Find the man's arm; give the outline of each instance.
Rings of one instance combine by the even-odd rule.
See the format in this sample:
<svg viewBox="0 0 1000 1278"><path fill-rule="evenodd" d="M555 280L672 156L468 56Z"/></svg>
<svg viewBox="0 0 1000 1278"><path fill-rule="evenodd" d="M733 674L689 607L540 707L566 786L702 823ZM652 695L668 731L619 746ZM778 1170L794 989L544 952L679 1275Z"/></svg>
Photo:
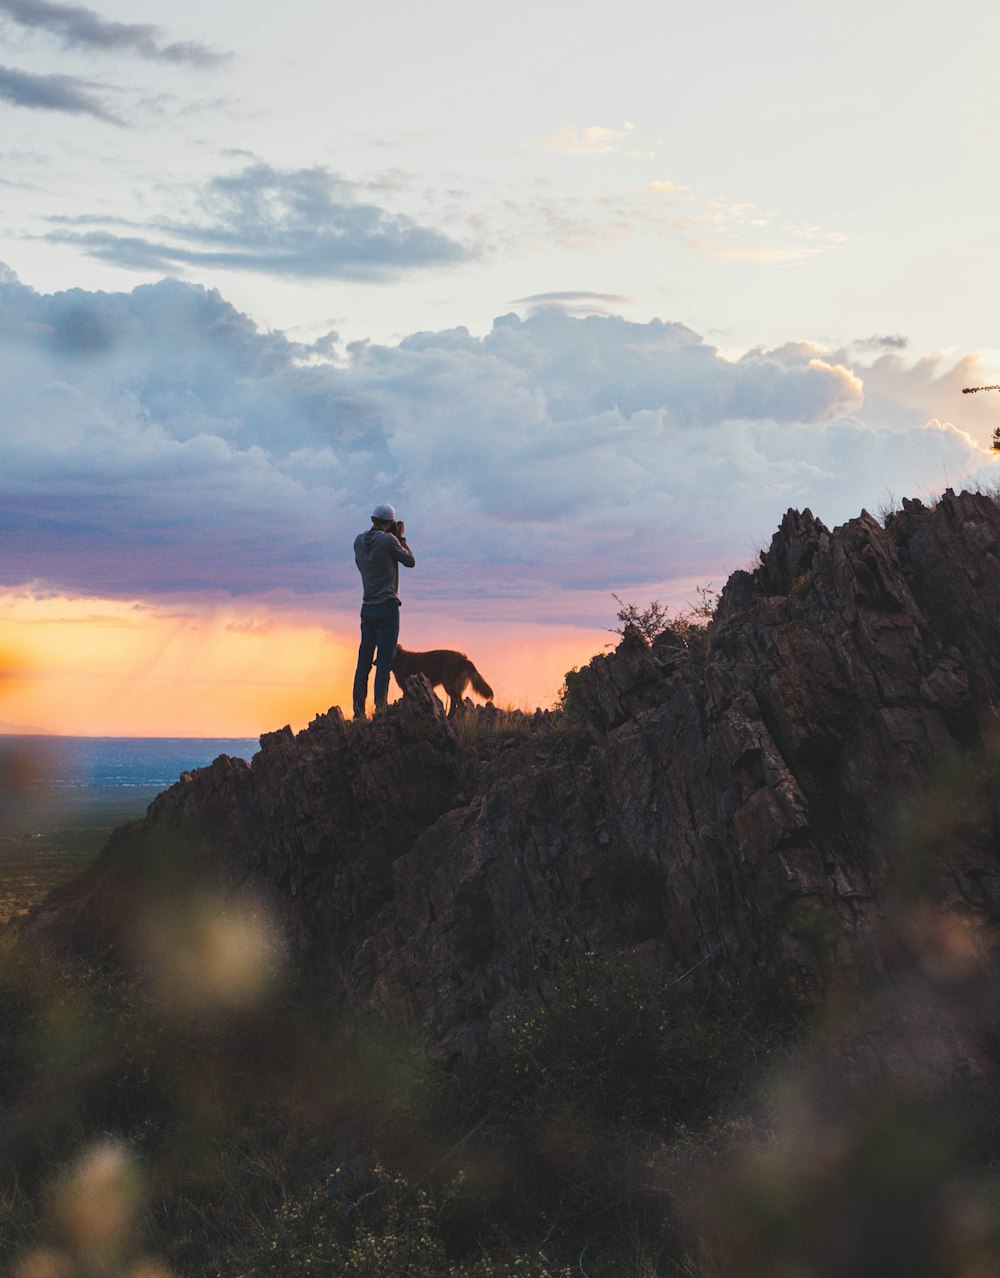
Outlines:
<svg viewBox="0 0 1000 1278"><path fill-rule="evenodd" d="M398 521L395 527L395 532L390 534L396 542L399 549L393 548L393 558L405 567L415 567L414 555L405 538L405 526L403 521Z"/></svg>

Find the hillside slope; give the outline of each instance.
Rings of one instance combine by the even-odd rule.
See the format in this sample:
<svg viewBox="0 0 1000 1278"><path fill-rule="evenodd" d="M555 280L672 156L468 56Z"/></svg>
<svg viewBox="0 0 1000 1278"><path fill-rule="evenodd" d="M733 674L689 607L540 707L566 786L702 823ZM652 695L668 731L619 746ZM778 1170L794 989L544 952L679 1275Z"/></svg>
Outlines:
<svg viewBox="0 0 1000 1278"><path fill-rule="evenodd" d="M380 1009L425 1028L445 1053L473 1050L514 994L539 985L567 937L593 950L631 949L671 980L690 974L727 996L809 1009L838 989L892 991L893 1015L881 1014L863 1049L887 1059L905 1055L913 1031L965 1066L979 1067L1000 986L1000 815L996 749L1000 724L1000 508L986 496L949 491L933 509L910 501L882 527L866 513L831 532L809 513L788 512L757 569L730 577L709 630L686 645L670 631L650 646L633 630L571 680L571 713L504 718L481 708L458 737L423 679L410 680L405 697L374 721L354 725L333 708L295 736L288 729L265 735L251 764L224 758L182 779L154 802L144 820L117 831L96 865L39 909L28 932L65 951L111 950L142 959L149 917L194 890L253 900L273 914L292 954L349 1004Z"/></svg>

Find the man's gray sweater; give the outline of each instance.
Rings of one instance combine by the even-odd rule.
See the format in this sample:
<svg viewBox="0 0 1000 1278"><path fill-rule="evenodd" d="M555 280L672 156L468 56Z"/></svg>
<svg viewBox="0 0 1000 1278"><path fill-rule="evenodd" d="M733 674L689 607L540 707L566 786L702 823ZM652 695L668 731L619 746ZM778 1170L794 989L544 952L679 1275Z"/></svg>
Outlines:
<svg viewBox="0 0 1000 1278"><path fill-rule="evenodd" d="M363 597L365 603L376 603L390 601L400 603L398 590L399 564L411 568L415 566L415 560L411 551L402 545L393 534L373 528L358 535L354 543L356 562L362 577L364 590Z"/></svg>

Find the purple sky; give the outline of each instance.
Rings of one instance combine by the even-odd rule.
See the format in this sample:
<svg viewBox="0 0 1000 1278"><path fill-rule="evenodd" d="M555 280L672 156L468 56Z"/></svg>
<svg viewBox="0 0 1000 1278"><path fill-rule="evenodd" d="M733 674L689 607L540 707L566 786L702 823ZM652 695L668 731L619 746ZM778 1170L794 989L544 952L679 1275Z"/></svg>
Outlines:
<svg viewBox="0 0 1000 1278"><path fill-rule="evenodd" d="M421 584L422 599L441 611L503 617L554 607L568 624L597 624L590 592L626 591L741 566L767 540L787 506L808 507L830 524L904 496L937 493L990 461L967 434L931 419L972 405L959 391L974 367L930 361L907 364L892 337L830 352L799 343L730 359L682 324L572 314L543 307L528 320L506 315L481 339L460 329L412 335L393 347L359 343L344 351L333 337L308 346L260 330L216 292L173 280L114 294L76 290L44 296L10 278L0 286L0 368L5 388L0 584L122 598L290 594L304 607L352 602L357 587L348 547L377 500L394 500L432 569Z"/></svg>

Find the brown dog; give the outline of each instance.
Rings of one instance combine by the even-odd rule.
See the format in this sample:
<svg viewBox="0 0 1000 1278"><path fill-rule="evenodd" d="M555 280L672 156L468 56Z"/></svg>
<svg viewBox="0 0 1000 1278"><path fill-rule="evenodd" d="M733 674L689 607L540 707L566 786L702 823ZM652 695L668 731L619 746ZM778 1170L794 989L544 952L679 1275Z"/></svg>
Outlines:
<svg viewBox="0 0 1000 1278"><path fill-rule="evenodd" d="M461 652L450 650L433 650L425 652L411 652L397 645L393 671L397 684L402 688L405 680L413 675L422 674L427 678L432 687L442 687L450 700L449 715L453 715L461 704L465 689L470 682L475 692L488 701L492 701L494 693L469 658Z"/></svg>

